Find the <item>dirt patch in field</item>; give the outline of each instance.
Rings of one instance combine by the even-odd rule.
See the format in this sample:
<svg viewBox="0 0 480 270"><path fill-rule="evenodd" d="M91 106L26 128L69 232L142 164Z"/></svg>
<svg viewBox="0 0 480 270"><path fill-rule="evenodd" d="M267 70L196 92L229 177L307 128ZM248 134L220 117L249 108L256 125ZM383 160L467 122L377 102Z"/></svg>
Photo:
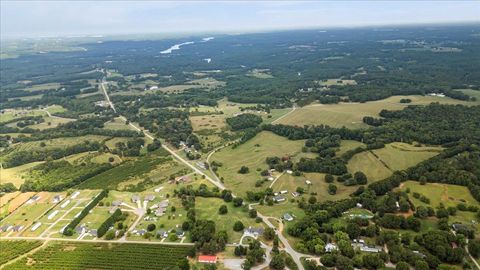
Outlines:
<svg viewBox="0 0 480 270"><path fill-rule="evenodd" d="M13 199L10 203L8 208L8 212L10 213L17 209L19 207L24 203L31 197L36 194L34 193L36 192L25 192L27 193L22 193Z"/></svg>
<svg viewBox="0 0 480 270"><path fill-rule="evenodd" d="M1 197L0 198L0 207L1 207L8 203L9 201L14 199L14 198L20 194L20 192L16 191L17 192L8 193Z"/></svg>

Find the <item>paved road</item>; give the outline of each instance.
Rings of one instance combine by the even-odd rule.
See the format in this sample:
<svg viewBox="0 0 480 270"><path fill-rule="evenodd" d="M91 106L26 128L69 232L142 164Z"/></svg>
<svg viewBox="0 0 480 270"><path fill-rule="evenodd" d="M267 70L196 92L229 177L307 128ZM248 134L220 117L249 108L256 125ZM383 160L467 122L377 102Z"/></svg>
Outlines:
<svg viewBox="0 0 480 270"><path fill-rule="evenodd" d="M221 190L225 190L225 186L219 181L217 181L212 178L183 158L174 151L164 144L162 144L162 147L178 160L183 163L194 171L200 175L202 175L209 181L216 186ZM300 270L304 270L304 268L300 261L300 257L311 256L296 252L290 245L285 237L279 232L279 239L284 246L286 251L290 254ZM105 81L105 77L102 80L101 86L107 101L112 109L116 112L114 105L111 101L109 97L106 89L104 85ZM153 140L154 138L149 132L137 126L130 122L130 126L131 126L138 131L142 131L147 137ZM270 227L275 229L275 227L267 218L257 211L257 215L263 219L266 225ZM128 120L123 116L119 116L126 121ZM295 111L295 105L291 112ZM276 120L278 120L282 118L288 114L282 117Z"/></svg>
<svg viewBox="0 0 480 270"><path fill-rule="evenodd" d="M290 254L300 270L304 270L304 268L300 260L301 257L312 257L311 255L299 253L292 248L287 239L283 236L282 232L277 230L277 228L267 219L272 218L276 219L277 218L262 215L257 209L257 216L261 218L265 224L276 231L280 241L281 241L283 245L286 252ZM254 204L250 204L248 209L252 209Z"/></svg>

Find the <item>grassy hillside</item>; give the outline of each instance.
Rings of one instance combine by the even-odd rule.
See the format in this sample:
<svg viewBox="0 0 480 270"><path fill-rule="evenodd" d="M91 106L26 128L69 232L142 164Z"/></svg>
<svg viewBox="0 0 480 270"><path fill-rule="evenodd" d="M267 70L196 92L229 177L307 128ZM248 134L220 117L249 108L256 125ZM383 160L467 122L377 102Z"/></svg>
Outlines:
<svg viewBox="0 0 480 270"><path fill-rule="evenodd" d="M224 165L218 169L219 176L224 178L225 185L230 189L235 190L236 193L241 195L246 193L246 191L255 189L254 185L257 180L261 179L260 171L267 168L265 161L266 157L291 155L289 156L294 156L300 153L304 144L304 140L292 141L269 132L261 132L252 139L241 145L236 148L228 147L217 152L211 157L211 161L221 162ZM245 174L240 174L237 172L241 166L248 166L249 172Z"/></svg>
<svg viewBox="0 0 480 270"><path fill-rule="evenodd" d="M332 127L363 128L368 126L362 122L363 117L367 116L378 117L379 112L384 109L393 110L400 110L409 105L425 105L433 102L437 102L447 104L459 104L476 105L477 103L460 101L446 97L420 96L394 96L381 100L362 103L319 104L315 104L296 109L295 111L278 121L277 124L295 125L299 126L308 125L314 125L325 124ZM408 104L399 103L402 98L408 98L413 101Z"/></svg>

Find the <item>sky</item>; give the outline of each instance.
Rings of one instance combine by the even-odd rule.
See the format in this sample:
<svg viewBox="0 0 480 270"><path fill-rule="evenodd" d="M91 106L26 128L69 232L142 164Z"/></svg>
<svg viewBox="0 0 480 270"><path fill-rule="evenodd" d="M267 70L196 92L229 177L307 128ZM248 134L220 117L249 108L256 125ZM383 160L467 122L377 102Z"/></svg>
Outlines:
<svg viewBox="0 0 480 270"><path fill-rule="evenodd" d="M354 1L235 1L222 2L218 1L80 1L18 1L0 0L0 35L1 39L25 37L136 34L174 34L199 32L206 33L225 32L230 33L286 29L342 27L436 23L449 23L480 22L480 1Z"/></svg>

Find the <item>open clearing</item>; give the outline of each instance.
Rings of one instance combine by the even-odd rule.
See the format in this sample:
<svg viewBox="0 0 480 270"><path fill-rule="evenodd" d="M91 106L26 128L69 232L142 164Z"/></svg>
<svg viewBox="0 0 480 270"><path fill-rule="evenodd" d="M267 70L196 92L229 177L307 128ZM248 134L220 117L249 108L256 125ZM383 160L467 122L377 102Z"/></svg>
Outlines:
<svg viewBox="0 0 480 270"><path fill-rule="evenodd" d="M24 181L23 177L29 170L37 165L38 165L44 162L31 162L33 163L29 163L15 167L5 169L1 168L0 167L1 183L12 183L18 188Z"/></svg>
<svg viewBox="0 0 480 270"><path fill-rule="evenodd" d="M393 171L406 169L436 155L443 150L441 147L431 146L418 146L418 147L405 143L396 142L388 144L383 148L362 152L353 156L349 161L347 165L348 171L353 174L358 171L361 171L365 173L369 181L376 181L381 180L391 175Z"/></svg>
<svg viewBox="0 0 480 270"><path fill-rule="evenodd" d="M355 80L347 79L326 79L318 82L322 86L336 86L353 85L357 85L357 83Z"/></svg>
<svg viewBox="0 0 480 270"><path fill-rule="evenodd" d="M355 186L346 186L341 183L333 182L337 187L337 194L331 196L328 192L328 183L324 181L325 174L319 173L305 173L301 176L295 176L287 174L282 175L275 183L272 188L274 192L278 192L282 190L287 190L288 192L285 197L289 199L295 198L290 194L295 191L298 186L304 188L305 192L302 196L308 199L309 195L313 193L317 197L318 201L337 200L348 198L350 194L358 188ZM310 181L312 185L306 185L306 180Z"/></svg>
<svg viewBox="0 0 480 270"><path fill-rule="evenodd" d="M224 115L216 114L210 114L212 115L192 116L190 118L190 122L191 120L193 131L197 131L205 129L215 129L215 130L224 128L227 124L226 125L225 117Z"/></svg>
<svg viewBox="0 0 480 270"><path fill-rule="evenodd" d="M229 242L234 242L238 243L243 233L233 231L233 224L237 221L241 221L244 225L246 229L250 226L255 227L261 226L261 224L257 224L254 219L248 217L248 209L241 207L233 207L233 203L225 203L222 199L216 198L207 198L197 197L195 202L195 206L197 218L204 219L212 220L215 222L217 231L224 230L228 232L229 238ZM228 210L228 214L222 215L219 214L218 211L221 205L227 205Z"/></svg>
<svg viewBox="0 0 480 270"><path fill-rule="evenodd" d="M247 76L249 76L261 79L267 79L274 78L274 76L272 76L269 69L253 69L247 73Z"/></svg>
<svg viewBox="0 0 480 270"><path fill-rule="evenodd" d="M362 171L367 177L370 184L373 181L377 181L386 178L392 174L392 171L387 168L371 151L365 151L367 152L362 152L353 156L349 161L347 165L348 171L353 174L358 171Z"/></svg>
<svg viewBox="0 0 480 270"><path fill-rule="evenodd" d="M428 183L422 186L419 182L413 181L405 181L399 189L404 191L410 189L409 197L415 207L422 206L429 206L435 208L442 204L446 207L455 207L460 203L464 203L468 205L480 206L479 202L474 199L467 187L455 185L436 183ZM480 229L480 225L477 221L476 212L461 211L457 211L455 215L449 217L449 223L457 223L468 224L474 227L477 231ZM436 227L436 218L431 218L426 220L422 220L422 231L425 228L430 229ZM430 203L427 204L413 197L414 192L418 193L430 199Z"/></svg>
<svg viewBox="0 0 480 270"><path fill-rule="evenodd" d="M454 207L463 202L469 205L479 205L478 201L473 198L467 187L462 186L445 184L437 183L428 183L422 186L419 182L413 181L407 181L402 184L401 189L402 190L410 189L410 194L416 192L420 194L425 196L430 199L430 204L426 204L417 199L410 196L411 201L413 202L415 206L420 206L420 205L436 207L443 203L447 207L452 206Z"/></svg>
<svg viewBox="0 0 480 270"><path fill-rule="evenodd" d="M393 171L398 170L403 170L413 166L423 161L436 155L443 150L441 147L415 147L409 144L397 142L388 144L383 148L371 151L376 155Z"/></svg>
<svg viewBox="0 0 480 270"><path fill-rule="evenodd" d="M363 123L363 117L367 116L378 117L379 113L382 109L395 110L400 110L409 105L426 105L435 102L446 104L454 104L475 105L479 103L460 101L446 97L426 96L393 96L386 99L363 103L350 103L328 104L315 104L296 109L295 111L280 120L277 124L296 125L296 126L325 124L334 127L360 128L369 126ZM412 102L408 104L399 103L402 98L410 98Z"/></svg>
<svg viewBox="0 0 480 270"><path fill-rule="evenodd" d="M270 157L275 156L279 157L286 156L294 156L301 152L301 148L305 145L303 140L293 141L287 139L269 132L261 132L253 138L245 143L233 149L232 146L222 149L212 156L211 161L221 162L223 166L218 168L218 172L219 176L224 178L225 183L228 188L235 190L237 194L244 195L246 191L263 190L264 187L255 188L254 186L256 181L262 178L258 169L262 170L269 168L265 162L266 157ZM241 166L247 166L250 172L242 175L237 172Z"/></svg>
<svg viewBox="0 0 480 270"><path fill-rule="evenodd" d="M17 118L35 116L40 116L47 115L46 112L37 110L25 110L9 109L5 109L7 110L2 110L0 116L0 123L10 121Z"/></svg>

